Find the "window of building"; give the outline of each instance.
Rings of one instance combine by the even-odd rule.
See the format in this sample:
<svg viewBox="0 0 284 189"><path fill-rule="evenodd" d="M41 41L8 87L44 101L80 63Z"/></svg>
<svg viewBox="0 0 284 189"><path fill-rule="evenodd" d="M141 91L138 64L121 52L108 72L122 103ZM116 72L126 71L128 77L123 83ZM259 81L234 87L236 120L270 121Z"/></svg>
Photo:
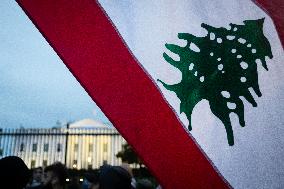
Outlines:
<svg viewBox="0 0 284 189"><path fill-rule="evenodd" d="M4 155L3 154L3 149L0 149L0 156Z"/></svg>
<svg viewBox="0 0 284 189"><path fill-rule="evenodd" d="M57 152L60 152L62 148L61 144L59 142L57 145Z"/></svg>
<svg viewBox="0 0 284 189"><path fill-rule="evenodd" d="M47 160L43 160L43 167L46 167L47 165Z"/></svg>
<svg viewBox="0 0 284 189"><path fill-rule="evenodd" d="M93 152L93 144L91 142L89 145L89 152Z"/></svg>
<svg viewBox="0 0 284 189"><path fill-rule="evenodd" d="M36 161L35 160L31 160L31 167L32 169L35 168Z"/></svg>
<svg viewBox="0 0 284 189"><path fill-rule="evenodd" d="M73 166L72 166L75 170L77 167L77 160L73 160Z"/></svg>
<svg viewBox="0 0 284 189"><path fill-rule="evenodd" d="M78 152L78 144L76 144L78 143L74 144L74 151L77 152Z"/></svg>
<svg viewBox="0 0 284 189"><path fill-rule="evenodd" d="M92 157L88 157L87 160L88 163L91 163L92 161Z"/></svg>
<svg viewBox="0 0 284 189"><path fill-rule="evenodd" d="M108 147L107 143L104 143L103 146L103 152L107 152L108 148Z"/></svg>
<svg viewBox="0 0 284 189"><path fill-rule="evenodd" d="M37 150L37 143L34 143L32 146L32 152L36 152Z"/></svg>
<svg viewBox="0 0 284 189"><path fill-rule="evenodd" d="M23 152L24 150L24 143L21 143L20 148L20 152Z"/></svg>
<svg viewBox="0 0 284 189"><path fill-rule="evenodd" d="M44 152L48 152L49 146L49 144L44 144Z"/></svg>
<svg viewBox="0 0 284 189"><path fill-rule="evenodd" d="M88 168L87 166L88 169L92 169L92 164L88 164Z"/></svg>

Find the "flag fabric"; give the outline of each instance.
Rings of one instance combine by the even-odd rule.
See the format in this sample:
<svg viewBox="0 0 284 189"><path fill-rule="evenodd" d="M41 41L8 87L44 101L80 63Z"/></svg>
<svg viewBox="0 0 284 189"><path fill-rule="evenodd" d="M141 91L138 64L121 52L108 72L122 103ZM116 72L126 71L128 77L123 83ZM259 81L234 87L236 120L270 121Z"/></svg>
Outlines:
<svg viewBox="0 0 284 189"><path fill-rule="evenodd" d="M66 0L49 0L41 1L17 0L20 5L73 74L118 130L133 147L164 188L174 189L199 188L284 188L284 165L282 161L284 153L284 121L283 117L284 109L283 97L284 93L284 85L281 77L284 73L283 60L283 19L279 10L284 7L282 1L270 1L260 0L256 2L245 0L234 1L222 0L210 1L200 0L154 1Z"/></svg>

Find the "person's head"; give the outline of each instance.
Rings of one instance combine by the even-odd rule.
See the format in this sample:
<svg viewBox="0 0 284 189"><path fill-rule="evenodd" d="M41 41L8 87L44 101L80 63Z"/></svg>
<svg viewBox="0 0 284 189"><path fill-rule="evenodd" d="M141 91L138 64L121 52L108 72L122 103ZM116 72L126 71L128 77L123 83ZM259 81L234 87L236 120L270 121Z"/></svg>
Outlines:
<svg viewBox="0 0 284 189"><path fill-rule="evenodd" d="M36 182L41 182L42 180L42 174L43 170L42 167L36 167L38 168L34 168L33 171L33 180L38 181Z"/></svg>
<svg viewBox="0 0 284 189"><path fill-rule="evenodd" d="M56 185L59 186L65 186L65 184L67 176L67 170L65 166L61 163L58 162L46 167L44 170L44 175L43 184L46 185L50 184L54 186Z"/></svg>
<svg viewBox="0 0 284 189"><path fill-rule="evenodd" d="M8 157L2 158L0 161L0 187L6 188L21 189L25 187L29 180L31 176L31 172L30 171L21 158L14 156L10 156Z"/></svg>
<svg viewBox="0 0 284 189"><path fill-rule="evenodd" d="M141 179L137 181L137 183L136 188L139 189L154 189L154 187L153 183L149 180L144 178L145 179Z"/></svg>
<svg viewBox="0 0 284 189"><path fill-rule="evenodd" d="M99 177L98 173L94 172L89 172L85 174L85 178L83 182L83 189L99 189Z"/></svg>
<svg viewBox="0 0 284 189"><path fill-rule="evenodd" d="M126 162L122 162L122 164L120 166L126 170L126 172L127 170L129 174L133 177L133 175L132 168L129 166L131 165Z"/></svg>
<svg viewBox="0 0 284 189"><path fill-rule="evenodd" d="M132 189L131 182L131 175L123 168L119 166L115 166L105 165L100 168L99 179L99 189Z"/></svg>

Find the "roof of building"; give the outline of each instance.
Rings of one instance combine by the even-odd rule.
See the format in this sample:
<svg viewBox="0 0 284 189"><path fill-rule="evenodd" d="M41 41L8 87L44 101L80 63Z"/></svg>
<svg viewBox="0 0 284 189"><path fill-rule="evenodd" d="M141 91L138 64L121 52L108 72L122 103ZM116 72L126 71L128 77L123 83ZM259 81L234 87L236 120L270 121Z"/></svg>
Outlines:
<svg viewBox="0 0 284 189"><path fill-rule="evenodd" d="M78 121L74 122L69 125L69 128L110 128L110 125L108 125L99 121L91 119L85 119Z"/></svg>

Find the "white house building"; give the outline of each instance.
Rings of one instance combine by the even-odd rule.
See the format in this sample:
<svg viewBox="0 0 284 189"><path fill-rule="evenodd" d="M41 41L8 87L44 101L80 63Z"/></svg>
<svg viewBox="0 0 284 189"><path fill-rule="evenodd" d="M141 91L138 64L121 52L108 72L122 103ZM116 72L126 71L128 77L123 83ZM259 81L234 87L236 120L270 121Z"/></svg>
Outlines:
<svg viewBox="0 0 284 189"><path fill-rule="evenodd" d="M0 158L11 155L20 156L30 168L49 165L57 161L65 163L68 168L82 169L95 168L99 168L102 164L107 163L113 165L118 165L122 162L115 155L122 149L122 145L126 142L119 134L115 128L110 125L107 125L91 119L86 119L69 124L66 128L55 128L27 129L23 128L17 129L0 129Z"/></svg>

